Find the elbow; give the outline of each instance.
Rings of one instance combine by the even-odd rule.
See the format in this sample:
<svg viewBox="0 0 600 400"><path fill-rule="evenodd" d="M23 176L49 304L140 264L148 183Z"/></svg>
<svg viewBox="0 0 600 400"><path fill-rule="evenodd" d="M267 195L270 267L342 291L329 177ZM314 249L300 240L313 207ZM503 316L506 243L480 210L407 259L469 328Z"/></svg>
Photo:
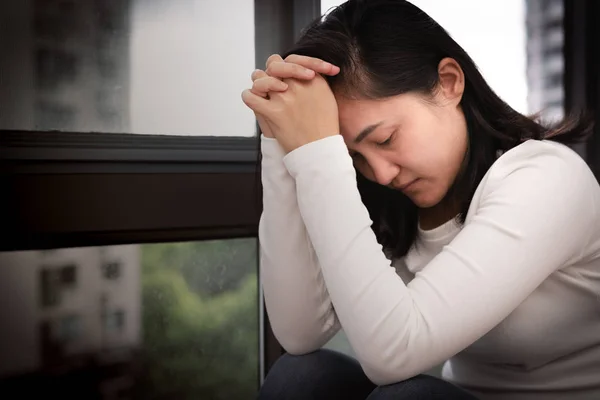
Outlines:
<svg viewBox="0 0 600 400"><path fill-rule="evenodd" d="M330 336L325 333L318 334L314 333L310 334L300 334L292 332L287 332L288 334L275 335L280 344L286 352L292 355L303 355L311 353L320 349L324 345L325 345L330 338Z"/></svg>
<svg viewBox="0 0 600 400"><path fill-rule="evenodd" d="M298 356L308 354L313 352L321 348L322 346L318 341L312 340L312 341L301 338L287 338L284 340L278 340L285 351L285 352L291 355Z"/></svg>
<svg viewBox="0 0 600 400"><path fill-rule="evenodd" d="M410 364L406 358L400 357L387 356L373 351L370 355L359 357L359 361L365 374L372 382L378 386L384 386L404 381L417 376L419 372L410 366Z"/></svg>
<svg viewBox="0 0 600 400"><path fill-rule="evenodd" d="M283 329L277 329L273 326L274 335L280 344L286 352L292 355L304 355L318 350L324 346L335 334L339 329L339 324L335 321L327 326L320 325L316 326L311 329L290 329L286 327Z"/></svg>
<svg viewBox="0 0 600 400"><path fill-rule="evenodd" d="M363 370L365 374L369 379L373 383L378 386L383 386L401 382L405 380L410 378L412 376L407 376L398 371L391 371L383 368L375 367L368 367L363 366Z"/></svg>

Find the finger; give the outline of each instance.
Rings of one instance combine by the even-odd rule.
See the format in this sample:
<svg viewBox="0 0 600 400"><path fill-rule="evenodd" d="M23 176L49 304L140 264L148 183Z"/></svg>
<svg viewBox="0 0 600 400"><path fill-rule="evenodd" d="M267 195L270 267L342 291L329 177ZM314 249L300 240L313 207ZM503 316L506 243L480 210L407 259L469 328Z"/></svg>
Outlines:
<svg viewBox="0 0 600 400"><path fill-rule="evenodd" d="M267 60L266 64L266 68L267 68L274 62L285 62L279 54L272 54Z"/></svg>
<svg viewBox="0 0 600 400"><path fill-rule="evenodd" d="M333 76L340 72L340 68L330 63L317 58L299 55L293 54L285 58L285 62L297 64L309 69L313 70L319 73Z"/></svg>
<svg viewBox="0 0 600 400"><path fill-rule="evenodd" d="M251 75L251 78L253 82L258 79L268 76L268 75L265 71L258 69L257 69L253 71Z"/></svg>
<svg viewBox="0 0 600 400"><path fill-rule="evenodd" d="M269 76L265 76L265 77L257 79L254 83L251 90L253 93L262 97L266 97L268 94L268 92L275 91L273 92L283 91L287 90L288 86L287 84L279 79Z"/></svg>
<svg viewBox="0 0 600 400"><path fill-rule="evenodd" d="M242 92L242 99L245 104L256 113L261 114L268 113L269 109L269 101L251 92L251 90L247 89Z"/></svg>
<svg viewBox="0 0 600 400"><path fill-rule="evenodd" d="M315 77L315 71L306 68L300 65L292 63L280 62L272 62L269 66L265 72L270 76L282 79L292 78L304 80L309 80Z"/></svg>

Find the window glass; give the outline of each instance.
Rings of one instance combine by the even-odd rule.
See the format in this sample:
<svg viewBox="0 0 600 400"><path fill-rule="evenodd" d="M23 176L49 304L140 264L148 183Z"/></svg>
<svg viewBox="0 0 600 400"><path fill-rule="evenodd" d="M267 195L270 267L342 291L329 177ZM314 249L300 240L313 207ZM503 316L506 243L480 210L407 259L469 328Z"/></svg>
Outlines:
<svg viewBox="0 0 600 400"><path fill-rule="evenodd" d="M249 0L30 0L28 1L0 1L0 129L77 131L181 135L250 136L255 134L255 116L241 101L241 91L250 85L250 75L255 63L254 28L254 2Z"/></svg>
<svg viewBox="0 0 600 400"><path fill-rule="evenodd" d="M56 395L69 398L128 398L151 399L183 398L208 399L247 399L255 396L259 386L259 301L257 275L257 239L231 239L225 240L179 243L96 247L0 253L0 324L3 328L0 340L0 398L12 398L11 394L18 393L24 398L29 394ZM115 265L119 272L113 273Z"/></svg>

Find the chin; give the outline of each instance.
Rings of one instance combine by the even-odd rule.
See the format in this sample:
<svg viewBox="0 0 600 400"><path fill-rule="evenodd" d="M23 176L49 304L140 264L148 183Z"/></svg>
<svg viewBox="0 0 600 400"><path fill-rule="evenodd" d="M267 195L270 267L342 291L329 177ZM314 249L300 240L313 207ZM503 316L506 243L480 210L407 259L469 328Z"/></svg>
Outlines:
<svg viewBox="0 0 600 400"><path fill-rule="evenodd" d="M431 208L439 204L443 200L443 196L437 197L439 196L432 196L431 194L423 193L419 193L409 196L409 197L417 207L422 209Z"/></svg>

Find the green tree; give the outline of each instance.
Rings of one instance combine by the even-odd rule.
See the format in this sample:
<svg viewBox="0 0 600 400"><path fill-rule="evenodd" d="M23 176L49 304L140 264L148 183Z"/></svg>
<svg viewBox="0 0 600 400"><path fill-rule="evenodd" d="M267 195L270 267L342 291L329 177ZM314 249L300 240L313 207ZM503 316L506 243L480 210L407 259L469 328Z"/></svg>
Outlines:
<svg viewBox="0 0 600 400"><path fill-rule="evenodd" d="M178 243L157 244L143 247L142 258L144 273L148 273L156 270L173 269L180 271L191 289L200 295L212 295L237 288L247 275L257 270L257 244L255 239L230 239L224 240Z"/></svg>
<svg viewBox="0 0 600 400"><path fill-rule="evenodd" d="M142 247L142 282L144 359L144 371L140 387L139 397L146 399L247 399L255 396L259 383L258 368L258 294L256 252L256 240L238 240L236 246L222 244L230 241L220 241L197 243L151 245ZM210 270L216 277L206 275Z"/></svg>

